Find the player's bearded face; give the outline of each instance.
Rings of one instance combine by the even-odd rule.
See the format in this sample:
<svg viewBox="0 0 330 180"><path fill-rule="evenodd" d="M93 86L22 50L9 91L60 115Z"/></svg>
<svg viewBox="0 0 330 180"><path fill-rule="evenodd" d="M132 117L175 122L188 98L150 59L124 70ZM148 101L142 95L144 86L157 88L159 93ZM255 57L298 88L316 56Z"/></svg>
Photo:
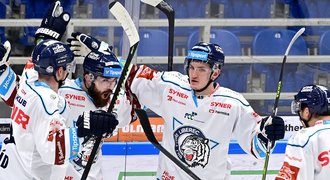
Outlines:
<svg viewBox="0 0 330 180"><path fill-rule="evenodd" d="M106 106L109 102L110 101L110 97L113 92L114 87L116 83L116 79L112 78L108 78L98 77L96 81L95 82L94 81L95 85L90 94L94 101L96 107L102 107Z"/></svg>

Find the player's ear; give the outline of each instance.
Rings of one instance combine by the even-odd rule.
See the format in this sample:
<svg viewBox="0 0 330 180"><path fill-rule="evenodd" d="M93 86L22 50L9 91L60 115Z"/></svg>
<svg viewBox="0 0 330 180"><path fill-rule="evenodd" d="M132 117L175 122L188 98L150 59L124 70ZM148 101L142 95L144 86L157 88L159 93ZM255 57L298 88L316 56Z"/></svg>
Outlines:
<svg viewBox="0 0 330 180"><path fill-rule="evenodd" d="M63 76L65 76L65 72L64 74L65 71L63 67L59 67L56 71L56 75L57 79L62 79Z"/></svg>
<svg viewBox="0 0 330 180"><path fill-rule="evenodd" d="M219 77L221 73L221 69L218 68L214 70L213 71L211 78L213 81Z"/></svg>

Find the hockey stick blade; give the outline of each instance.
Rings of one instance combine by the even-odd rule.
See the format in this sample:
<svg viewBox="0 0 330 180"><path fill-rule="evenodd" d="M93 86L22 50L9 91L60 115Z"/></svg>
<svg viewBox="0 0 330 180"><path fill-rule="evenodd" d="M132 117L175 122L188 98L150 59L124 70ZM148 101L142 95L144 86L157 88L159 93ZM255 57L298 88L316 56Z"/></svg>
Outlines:
<svg viewBox="0 0 330 180"><path fill-rule="evenodd" d="M130 45L129 54L127 58L126 62L123 68L121 75L119 79L114 93L111 100L108 110L108 112L112 112L113 109L116 101L118 97L122 84L123 85L127 75L128 74L129 66L132 60L137 49L137 48L139 41L139 37L138 32L130 16L125 8L120 3L115 1L115 2L110 3L109 8L109 9L112 14L122 26L128 38ZM97 137L95 142L91 153L86 166L82 175L81 180L86 180L87 177L92 165L101 141L102 141L102 137Z"/></svg>
<svg viewBox="0 0 330 180"><path fill-rule="evenodd" d="M135 111L137 115L138 116L143 129L149 141L157 148L166 156L178 166L183 170L190 176L195 180L200 180L200 178L195 174L181 162L176 158L168 151L161 145L158 142L154 135L150 124L149 119L145 111L141 109L135 109Z"/></svg>
<svg viewBox="0 0 330 180"><path fill-rule="evenodd" d="M285 52L281 66L281 69L279 77L278 85L276 93L275 101L273 109L272 116L276 116L277 115L279 99L280 99L280 95L282 87L282 83L284 68L286 61L287 57L292 46L297 39L304 33L305 29L306 28L301 28L294 36L291 40ZM267 149L264 166L262 180L265 180L266 178L269 160L269 159L271 148L275 142L273 141L267 144ZM271 123L270 121L269 123Z"/></svg>
<svg viewBox="0 0 330 180"><path fill-rule="evenodd" d="M166 2L162 0L141 0L141 1L154 7L156 7L161 11L167 16L169 26L168 27L169 36L168 43L168 71L172 71L173 61L174 43L174 23L175 13L172 7Z"/></svg>

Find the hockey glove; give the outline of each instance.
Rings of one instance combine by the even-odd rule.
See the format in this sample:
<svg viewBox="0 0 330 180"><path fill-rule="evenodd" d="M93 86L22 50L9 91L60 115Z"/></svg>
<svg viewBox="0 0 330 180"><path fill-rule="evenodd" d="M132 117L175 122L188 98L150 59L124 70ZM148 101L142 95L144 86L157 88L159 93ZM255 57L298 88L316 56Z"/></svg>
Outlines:
<svg viewBox="0 0 330 180"><path fill-rule="evenodd" d="M109 46L109 44L103 41L100 41L93 37L79 32L74 32L70 35L73 37L67 40L70 44L70 48L73 52L75 55L80 56L86 57L91 51L98 51L103 53L104 54L110 54L112 51L112 46Z"/></svg>
<svg viewBox="0 0 330 180"><path fill-rule="evenodd" d="M70 14L67 12L63 12L63 8L61 5L60 1L55 1L43 19L40 26L37 30L35 34L35 43L37 44L39 40L46 39L52 39L60 41L66 30L66 28L70 20Z"/></svg>
<svg viewBox="0 0 330 180"><path fill-rule="evenodd" d="M79 116L76 124L78 128L78 137L82 137L94 135L98 137L108 133L111 134L118 124L118 121L115 116L111 113L106 112L102 110L98 110L96 111L91 111L82 113L84 114Z"/></svg>
<svg viewBox="0 0 330 180"><path fill-rule="evenodd" d="M268 142L268 140L273 141L279 140L284 138L285 132L284 122L282 118L278 116L274 116L274 117L269 116L264 118L263 118L261 123L260 126L260 130L261 132L262 133L258 134L258 138L264 142L266 145Z"/></svg>
<svg viewBox="0 0 330 180"><path fill-rule="evenodd" d="M3 44L0 44L0 75L6 70L9 64L8 65L8 60L10 55L11 49L11 45L9 41L7 41Z"/></svg>
<svg viewBox="0 0 330 180"><path fill-rule="evenodd" d="M84 141L82 142L82 146L77 156L73 159L72 164L73 162L74 167L77 171L82 173L82 172L87 164L96 140L96 137L94 136L90 137L84 137ZM95 163L98 158L101 146L100 145L94 158L93 164L94 163Z"/></svg>

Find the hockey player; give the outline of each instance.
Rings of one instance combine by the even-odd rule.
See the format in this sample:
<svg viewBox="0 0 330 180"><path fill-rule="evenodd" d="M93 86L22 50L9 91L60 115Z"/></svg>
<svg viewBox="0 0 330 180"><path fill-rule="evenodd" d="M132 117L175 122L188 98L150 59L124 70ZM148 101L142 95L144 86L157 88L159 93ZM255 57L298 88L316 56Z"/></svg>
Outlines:
<svg viewBox="0 0 330 180"><path fill-rule="evenodd" d="M84 71L83 77L72 80L67 79L64 86L59 89L59 94L63 96L67 101L71 109L70 113L63 112L68 120L66 123L68 127L75 127L76 121L79 115L85 111L101 109L107 110L107 106L118 77L120 76L121 70L117 57L111 51L110 47L105 43L92 38L84 38L91 41L87 41L93 44L96 49L80 51L80 55L85 57L83 65ZM63 11L57 12L61 8L58 0L51 8L50 13L46 15L40 28L49 30L37 31L36 39L58 39L63 35L66 24ZM87 162L92 149L95 137L88 136L84 138L81 150L75 158L71 159L66 177L66 179L80 179L82 173ZM4 58L0 63L4 65L3 68L4 73L0 77L0 85L8 84L0 92L1 97L8 105L12 106L14 98L16 95L16 88L15 77L17 82L19 78L8 66L8 58ZM117 101L121 104L116 104L116 111L120 121L118 126L123 126L134 120L131 115L132 109L125 96L120 96ZM101 151L99 151L96 157L87 179L103 179L101 171ZM33 69L33 62L27 63L24 76L31 80L39 78ZM45 32L58 32L59 36L48 36ZM3 57L10 52L3 48ZM78 47L79 43L77 40L75 47L81 50L83 47ZM80 37L86 34L74 33ZM7 84L6 79L11 79ZM44 22L48 22L47 26Z"/></svg>
<svg viewBox="0 0 330 180"><path fill-rule="evenodd" d="M69 158L74 158L80 150L80 142L78 137L95 136L101 136L104 134L111 134L116 127L118 122L113 114L102 111L88 111L79 116L76 123L77 127L66 127L67 121L61 114L68 113L72 112L67 110L68 106L64 98L58 95L58 90L65 80L69 73L73 71L75 66L73 58L73 54L68 46L61 42L54 40L46 40L39 43L34 49L32 55L32 60L35 66L35 70L38 74L38 78L22 79L19 88L15 97L11 118L12 118L12 126L11 145L8 149L5 142L4 152L10 151L10 154L7 168L1 168L0 175L8 179L64 179L67 169Z"/></svg>
<svg viewBox="0 0 330 180"><path fill-rule="evenodd" d="M128 94L165 119L162 144L165 148L187 166L198 176L202 179L228 179L230 174L230 162L228 158L228 150L231 137L234 135L245 152L252 155L257 158L263 158L266 154L266 145L269 141L275 141L284 138L284 123L281 117L267 117L262 119L252 108L246 100L241 94L219 85L214 81L220 76L224 63L224 55L222 49L217 44L205 43L201 42L192 47L185 60L185 69L188 75L184 75L178 72L158 72L143 65L139 66L133 66L130 72L126 85ZM160 153L157 175L157 179L190 179L186 173L171 162L167 157Z"/></svg>
<svg viewBox="0 0 330 180"><path fill-rule="evenodd" d="M292 104L292 112L298 115L304 127L289 139L286 149L283 165L278 174L275 180L293 180L297 179L302 180L309 180L313 179L318 180L322 180L329 179L330 175L330 156L329 158L330 144L329 140L330 132L330 92L326 87L319 85L306 85L300 89L300 90L294 97Z"/></svg>
<svg viewBox="0 0 330 180"><path fill-rule="evenodd" d="M59 88L59 95L65 98L70 108L69 112L63 111L64 116L68 119L65 124L69 127L75 127L76 121L79 115L85 111L101 109L106 110L116 83L117 78L121 75L121 67L118 60L114 54L110 51L106 54L96 51L94 52L89 52L84 59L83 66L84 72L83 77L71 80L67 79L64 84L64 85ZM75 158L71 159L66 178L80 179L82 173L92 150L96 136L90 137L88 136L84 138L81 149L77 156ZM119 127L122 127L137 119L130 114L133 114L132 108L129 101L127 101L125 95L121 95L117 100L121 103L116 104L116 114L118 114L119 122ZM102 165L101 160L102 156L99 150L98 154L95 158L93 166L88 175L88 179L103 179L101 168ZM6 66L6 70L4 74L0 76L0 84L5 84L6 79L13 79L17 77L11 68ZM16 97L16 84L13 80L8 83L8 88L1 91L9 97ZM38 76L33 69L25 69L23 76L30 81L38 79ZM3 100L8 104L14 104L9 100L13 98L6 99L4 95L0 95ZM0 45L0 51L5 48ZM100 42L94 39L93 43ZM1 62L6 62L4 58ZM33 67L30 64L29 67Z"/></svg>

